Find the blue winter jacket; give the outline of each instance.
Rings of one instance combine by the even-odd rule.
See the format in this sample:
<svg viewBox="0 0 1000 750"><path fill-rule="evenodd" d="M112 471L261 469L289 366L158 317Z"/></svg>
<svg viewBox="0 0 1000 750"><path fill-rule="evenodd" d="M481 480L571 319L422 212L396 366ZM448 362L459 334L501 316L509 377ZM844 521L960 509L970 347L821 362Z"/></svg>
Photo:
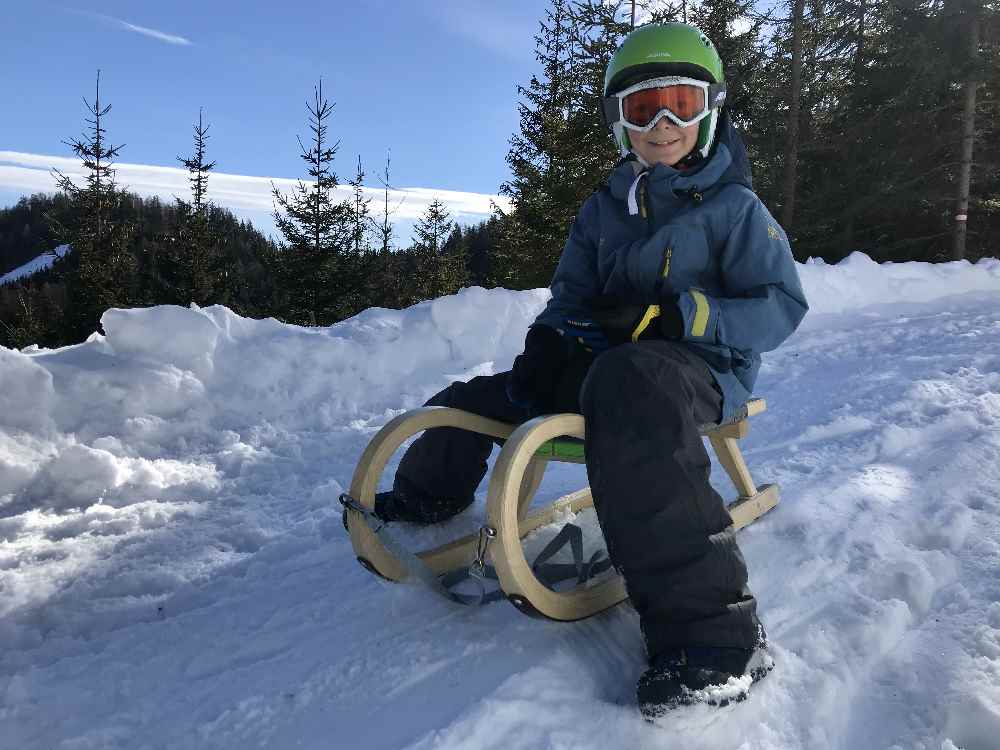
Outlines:
<svg viewBox="0 0 1000 750"><path fill-rule="evenodd" d="M786 234L752 190L749 163L740 137L723 113L717 131L717 141L707 160L684 172L658 163L649 170L633 159L616 165L606 185L586 199L573 226L551 283L552 298L534 322L562 330L566 320L590 316L584 301L606 293L643 305L656 304L675 294L684 322L683 342L706 361L723 393L723 421L733 418L751 395L764 351L774 350L797 328L808 309Z"/></svg>

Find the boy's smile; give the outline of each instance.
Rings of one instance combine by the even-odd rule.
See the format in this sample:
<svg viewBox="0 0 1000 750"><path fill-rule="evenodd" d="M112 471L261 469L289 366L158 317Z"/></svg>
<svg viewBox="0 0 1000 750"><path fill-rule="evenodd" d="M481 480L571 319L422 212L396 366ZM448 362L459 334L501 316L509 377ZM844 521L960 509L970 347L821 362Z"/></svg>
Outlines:
<svg viewBox="0 0 1000 750"><path fill-rule="evenodd" d="M693 150L697 141L700 122L686 127L677 126L664 116L649 132L640 132L629 129L628 134L633 151L650 166L660 163L669 166L673 166Z"/></svg>

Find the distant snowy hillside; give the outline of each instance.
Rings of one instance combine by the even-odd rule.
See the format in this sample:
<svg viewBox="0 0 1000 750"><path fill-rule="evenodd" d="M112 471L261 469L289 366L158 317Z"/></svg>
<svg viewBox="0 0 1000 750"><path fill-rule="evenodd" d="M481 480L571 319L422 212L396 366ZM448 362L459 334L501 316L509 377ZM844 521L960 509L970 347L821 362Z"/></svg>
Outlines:
<svg viewBox="0 0 1000 750"><path fill-rule="evenodd" d="M531 620L503 602L476 609L457 608L418 587L383 583L357 565L336 504L367 441L389 418L419 404L453 379L506 370L549 292L470 289L400 311L372 309L325 330L241 318L223 307L110 310L102 319L105 335L58 350L0 351L0 748L239 749L252 748L581 748L997 750L1000 725L1000 262L878 265L857 253L836 266L812 262L799 266L812 312L787 345L765 357L758 390L770 407L754 420L743 450L757 480L781 483L782 504L739 536L778 666L743 705L677 712L668 731L643 724L633 706L633 684L645 665L636 617L628 605L572 625ZM541 504L587 483L583 466L551 466L537 500ZM412 533L415 547L482 523L481 501L445 528ZM735 494L722 471L712 477L725 497Z"/></svg>
<svg viewBox="0 0 1000 750"><path fill-rule="evenodd" d="M34 274L51 267L57 258L63 257L70 249L70 245L60 245L50 252L43 253L30 261L7 273L0 276L0 286Z"/></svg>

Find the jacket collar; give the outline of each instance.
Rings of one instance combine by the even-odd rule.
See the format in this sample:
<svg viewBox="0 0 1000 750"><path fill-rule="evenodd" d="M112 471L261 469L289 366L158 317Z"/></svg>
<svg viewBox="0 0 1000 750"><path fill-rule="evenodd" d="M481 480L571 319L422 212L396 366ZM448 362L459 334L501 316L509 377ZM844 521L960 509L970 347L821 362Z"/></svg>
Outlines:
<svg viewBox="0 0 1000 750"><path fill-rule="evenodd" d="M656 164L648 171L636 160L625 161L614 169L609 180L609 186L614 197L620 200L626 200L634 182L643 174L648 182L650 194L656 199L667 198L671 192L675 196L680 197L690 192L702 192L716 185L733 162L728 146L720 143L710 157L693 169L683 171L661 164Z"/></svg>

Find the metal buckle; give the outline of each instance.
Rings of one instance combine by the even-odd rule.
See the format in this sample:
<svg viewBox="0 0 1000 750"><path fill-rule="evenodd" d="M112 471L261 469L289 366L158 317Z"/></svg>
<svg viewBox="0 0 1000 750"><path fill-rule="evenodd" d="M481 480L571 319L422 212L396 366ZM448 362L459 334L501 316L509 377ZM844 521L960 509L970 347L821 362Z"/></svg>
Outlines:
<svg viewBox="0 0 1000 750"><path fill-rule="evenodd" d="M339 502L343 505L345 509L356 512L365 518L374 521L368 525L373 533L377 534L389 523L380 518L354 498L347 493L342 493L339 497Z"/></svg>
<svg viewBox="0 0 1000 750"><path fill-rule="evenodd" d="M486 564L485 559L490 541L497 537L497 532L495 528L486 524L480 528L476 557L468 570L470 575L482 580L486 580L485 569Z"/></svg>

